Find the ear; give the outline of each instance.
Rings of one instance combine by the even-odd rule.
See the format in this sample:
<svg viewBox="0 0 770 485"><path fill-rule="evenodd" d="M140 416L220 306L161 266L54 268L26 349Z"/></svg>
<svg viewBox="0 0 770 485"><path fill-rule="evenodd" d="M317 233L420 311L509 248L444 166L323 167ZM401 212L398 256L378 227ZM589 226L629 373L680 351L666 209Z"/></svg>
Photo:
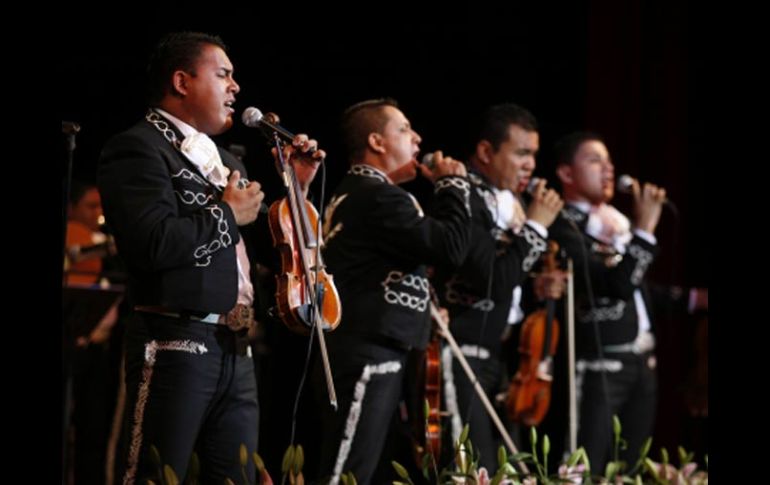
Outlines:
<svg viewBox="0 0 770 485"><path fill-rule="evenodd" d="M573 173L571 165L563 165L565 164L557 166L556 173L560 180L563 185L571 185L573 182Z"/></svg>
<svg viewBox="0 0 770 485"><path fill-rule="evenodd" d="M383 139L382 135L378 133L373 132L368 135L367 140L369 148L378 153L385 153L386 150L384 146Z"/></svg>
<svg viewBox="0 0 770 485"><path fill-rule="evenodd" d="M492 159L494 154L494 150L491 143L486 140L482 140L477 143L475 153L477 158L481 163L486 165L490 163Z"/></svg>
<svg viewBox="0 0 770 485"><path fill-rule="evenodd" d="M173 73L172 78L172 88L173 86L172 94L182 96L186 96L188 92L188 82L189 74L182 70L178 70Z"/></svg>

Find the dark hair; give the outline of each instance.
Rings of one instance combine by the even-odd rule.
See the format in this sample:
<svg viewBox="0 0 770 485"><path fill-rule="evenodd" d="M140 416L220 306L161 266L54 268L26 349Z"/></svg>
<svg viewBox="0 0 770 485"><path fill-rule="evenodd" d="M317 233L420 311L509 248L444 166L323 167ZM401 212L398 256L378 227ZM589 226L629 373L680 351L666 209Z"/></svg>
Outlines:
<svg viewBox="0 0 770 485"><path fill-rule="evenodd" d="M513 124L517 125L527 131L537 131L538 129L536 118L526 109L514 103L505 103L492 106L485 110L481 116L477 125L477 130L476 137L474 141L473 149L475 150L475 144L482 140L487 140L492 146L493 150L497 151L502 143L508 139L509 133L509 126Z"/></svg>
<svg viewBox="0 0 770 485"><path fill-rule="evenodd" d="M582 144L587 141L599 141L604 143L603 139L599 134L588 131L573 132L560 138L554 145L554 156L556 167L563 165L572 165L575 155Z"/></svg>
<svg viewBox="0 0 770 485"><path fill-rule="evenodd" d="M348 160L352 163L362 158L368 146L368 136L372 133L382 133L388 120L384 113L384 108L388 106L398 108L398 102L391 98L380 98L359 102L347 108L342 114L341 127L342 140Z"/></svg>
<svg viewBox="0 0 770 485"><path fill-rule="evenodd" d="M73 206L77 205L86 194L89 191L96 188L95 184L88 183L81 181L72 179L69 194L69 203Z"/></svg>
<svg viewBox="0 0 770 485"><path fill-rule="evenodd" d="M178 70L184 70L194 74L194 66L205 45L215 45L226 51L226 46L220 37L209 34L197 32L174 32L166 35L159 41L150 57L147 67L147 84L148 100L151 105L158 104L171 88L171 79L174 72Z"/></svg>

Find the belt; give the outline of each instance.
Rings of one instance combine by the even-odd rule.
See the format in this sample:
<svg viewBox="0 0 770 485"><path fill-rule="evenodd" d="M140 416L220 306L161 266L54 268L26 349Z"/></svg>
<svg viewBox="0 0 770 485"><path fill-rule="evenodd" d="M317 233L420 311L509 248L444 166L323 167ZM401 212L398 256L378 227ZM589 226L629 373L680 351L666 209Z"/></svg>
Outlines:
<svg viewBox="0 0 770 485"><path fill-rule="evenodd" d="M254 315L254 311L251 306L239 303L231 310L226 314L208 313L188 311L174 311L163 307L153 306L135 306L134 309L140 312L156 314L168 317L213 324L222 324L234 331L238 331L245 328L247 329L255 324Z"/></svg>
<svg viewBox="0 0 770 485"><path fill-rule="evenodd" d="M655 348L655 340L654 335L648 332L645 332L637 337L635 341L626 344L610 345L603 346L602 348L604 352L615 353L629 353L642 354L651 351Z"/></svg>
<svg viewBox="0 0 770 485"><path fill-rule="evenodd" d="M481 360L485 360L489 359L490 355L490 351L487 349L481 346L466 344L460 346L462 354L467 357L477 358Z"/></svg>

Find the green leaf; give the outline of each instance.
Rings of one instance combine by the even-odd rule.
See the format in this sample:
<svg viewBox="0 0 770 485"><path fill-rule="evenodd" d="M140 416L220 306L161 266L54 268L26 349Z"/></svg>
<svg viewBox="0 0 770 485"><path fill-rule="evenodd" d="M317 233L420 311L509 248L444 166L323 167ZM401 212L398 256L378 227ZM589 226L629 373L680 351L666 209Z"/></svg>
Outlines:
<svg viewBox="0 0 770 485"><path fill-rule="evenodd" d="M501 445L498 449L497 458L498 463L498 467L502 467L503 465L507 463L508 459L507 454L505 447Z"/></svg>
<svg viewBox="0 0 770 485"><path fill-rule="evenodd" d="M614 481L614 477L618 474L620 467L619 462L612 461L607 463L605 471L605 478L610 481Z"/></svg>
<svg viewBox="0 0 770 485"><path fill-rule="evenodd" d="M158 449L155 445L151 445L149 450L150 458L151 462L155 465L159 467L162 465L161 460Z"/></svg>
<svg viewBox="0 0 770 485"><path fill-rule="evenodd" d="M398 475L400 477L406 480L409 480L409 475L407 471L402 465L397 462L393 460L391 463L393 467Z"/></svg>
<svg viewBox="0 0 770 485"><path fill-rule="evenodd" d="M579 449L578 449L570 455L566 463L569 468L574 467L580 458L582 450L582 448L581 448Z"/></svg>
<svg viewBox="0 0 770 485"><path fill-rule="evenodd" d="M240 446L239 451L239 458L241 467L245 467L247 465L248 461L248 451L244 443L243 445L243 442Z"/></svg>
<svg viewBox="0 0 770 485"><path fill-rule="evenodd" d="M163 470L164 480L167 485L178 485L179 481L173 469L168 465L164 465Z"/></svg>
<svg viewBox="0 0 770 485"><path fill-rule="evenodd" d="M193 452L191 456L190 462L188 466L187 476L190 481L197 481L200 474L200 464L198 456L196 452Z"/></svg>
<svg viewBox="0 0 770 485"><path fill-rule="evenodd" d="M669 463L669 455L667 449L664 447L662 447L661 450L661 456L662 462L665 466L666 465Z"/></svg>
<svg viewBox="0 0 770 485"><path fill-rule="evenodd" d="M430 472L432 456L430 453L423 454L421 462L422 466L422 473L426 480L430 481Z"/></svg>
<svg viewBox="0 0 770 485"><path fill-rule="evenodd" d="M584 448L585 447L580 447L575 451L580 453L580 456L579 461L583 464L584 464L587 472L590 472L591 469L590 460Z"/></svg>
<svg viewBox="0 0 770 485"><path fill-rule="evenodd" d="M509 457L509 462L530 461L533 457L532 453L526 452L519 452Z"/></svg>
<svg viewBox="0 0 770 485"><path fill-rule="evenodd" d="M652 437L648 437L644 442L641 449L640 456L642 458L646 457L648 454L651 447L652 441Z"/></svg>
<svg viewBox="0 0 770 485"><path fill-rule="evenodd" d="M294 448L291 444L287 449L284 455L282 463L281 469L284 474L288 473L289 469L290 469L293 462L294 456Z"/></svg>
<svg viewBox="0 0 770 485"><path fill-rule="evenodd" d="M430 405L428 399L424 399L424 405L423 409L424 415L424 420L427 422L429 420L430 412Z"/></svg>
<svg viewBox="0 0 770 485"><path fill-rule="evenodd" d="M293 469L295 474L299 474L301 472L304 465L304 451L301 445L297 445L295 449L294 464Z"/></svg>
<svg viewBox="0 0 770 485"><path fill-rule="evenodd" d="M644 463L645 467L650 474L651 475L652 475L655 481L659 481L660 479L659 472L658 474L658 469L653 460L649 458L645 458Z"/></svg>
<svg viewBox="0 0 770 485"><path fill-rule="evenodd" d="M682 446L678 446L678 452L680 467L681 468L692 461L694 456L693 452L688 453Z"/></svg>
<svg viewBox="0 0 770 485"><path fill-rule="evenodd" d="M617 415L613 415L613 431L615 435L616 436L620 436L622 429L621 423Z"/></svg>
<svg viewBox="0 0 770 485"><path fill-rule="evenodd" d="M258 470L258 471L262 472L265 468L263 460L259 454L256 451L252 453L252 460Z"/></svg>
<svg viewBox="0 0 770 485"><path fill-rule="evenodd" d="M469 426L470 425L466 424L463 429L460 436L459 441L460 444L464 444L468 438L469 430Z"/></svg>

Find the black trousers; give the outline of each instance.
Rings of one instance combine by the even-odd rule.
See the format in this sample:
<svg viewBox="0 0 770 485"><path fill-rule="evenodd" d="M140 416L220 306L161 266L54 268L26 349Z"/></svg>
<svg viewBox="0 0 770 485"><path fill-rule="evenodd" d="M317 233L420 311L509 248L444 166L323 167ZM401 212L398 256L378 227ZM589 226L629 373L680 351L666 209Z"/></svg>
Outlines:
<svg viewBox="0 0 770 485"><path fill-rule="evenodd" d="M245 329L235 333L225 326L148 314L137 313L128 323L126 337L126 384L127 400L125 430L127 460L125 472L129 484L151 478L160 483L158 474L164 464L171 466L180 481L184 480L193 451L197 453L200 464L199 483L223 483L227 477L241 484L245 479L248 483L255 483L255 468L250 460L244 468L239 461L241 445L245 445L249 455L257 449L258 417L257 389L252 360L247 353L248 342ZM155 463L153 447L158 452L161 466Z"/></svg>
<svg viewBox="0 0 770 485"><path fill-rule="evenodd" d="M469 425L469 436L474 448L480 455L479 466L485 467L492 473L497 470L497 450L501 443L502 439L480 397L457 359L452 357L452 371L461 423ZM491 354L487 359L481 359L471 356L465 357L490 401L494 406L496 394L500 388L503 367L499 357Z"/></svg>
<svg viewBox="0 0 770 485"><path fill-rule="evenodd" d="M609 366L606 373L607 385L607 398L604 393L601 373L598 367L588 364L583 371L578 371L579 379L582 379L580 391L578 438L578 446L584 446L590 460L592 470L602 474L606 464L612 457L613 443L612 415L618 415L622 429L621 436L628 444L627 448L620 451L620 459L625 460L629 467L633 467L639 457L641 446L646 438L652 435L654 422L657 391L656 362L652 352L637 354L627 353L605 353L605 360L619 362L621 368Z"/></svg>
<svg viewBox="0 0 770 485"><path fill-rule="evenodd" d="M352 340L348 336L344 338L328 339L330 360L338 401L338 411L334 412L328 404L328 397L320 359L316 360L313 373L313 386L316 399L322 409L322 447L319 474L324 484L331 477L331 483L338 483L340 473L352 472L359 484L371 483L385 444L391 421L398 406L402 391L408 350L360 340ZM397 478L393 471L393 479Z"/></svg>

